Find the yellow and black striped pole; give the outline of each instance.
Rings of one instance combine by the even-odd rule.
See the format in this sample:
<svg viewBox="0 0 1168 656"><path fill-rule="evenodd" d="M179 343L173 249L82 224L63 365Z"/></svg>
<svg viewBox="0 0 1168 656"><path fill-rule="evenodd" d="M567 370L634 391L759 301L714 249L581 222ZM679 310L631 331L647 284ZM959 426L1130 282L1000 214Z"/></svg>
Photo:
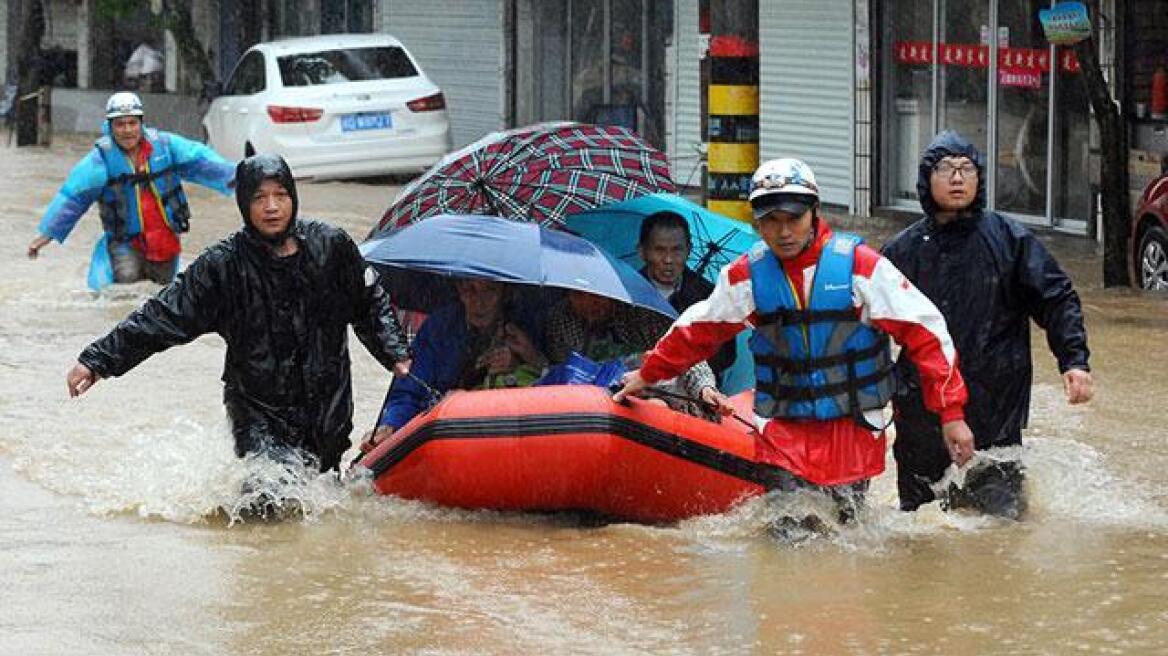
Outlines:
<svg viewBox="0 0 1168 656"><path fill-rule="evenodd" d="M758 43L739 36L715 36L710 43L710 72L708 92L708 157L707 206L710 210L747 222L752 219L748 198L751 176L759 164L759 124Z"/></svg>

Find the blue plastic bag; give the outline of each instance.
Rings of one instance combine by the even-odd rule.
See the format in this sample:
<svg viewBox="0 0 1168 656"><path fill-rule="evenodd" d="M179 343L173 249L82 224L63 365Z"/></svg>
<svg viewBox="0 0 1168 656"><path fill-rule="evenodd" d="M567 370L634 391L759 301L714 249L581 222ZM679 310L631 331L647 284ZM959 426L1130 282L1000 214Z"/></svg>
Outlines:
<svg viewBox="0 0 1168 656"><path fill-rule="evenodd" d="M595 385L607 388L618 382L626 371L624 363L619 360L612 360L598 363L577 352L573 351L565 362L551 367L544 376L533 384L538 385Z"/></svg>

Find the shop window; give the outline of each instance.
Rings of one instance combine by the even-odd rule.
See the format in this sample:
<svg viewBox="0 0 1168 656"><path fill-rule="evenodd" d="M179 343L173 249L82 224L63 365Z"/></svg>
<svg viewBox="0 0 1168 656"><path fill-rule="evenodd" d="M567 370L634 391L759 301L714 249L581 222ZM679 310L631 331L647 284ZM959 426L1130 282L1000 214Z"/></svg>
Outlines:
<svg viewBox="0 0 1168 656"><path fill-rule="evenodd" d="M884 148L882 174L883 184L890 205L917 201L917 164L922 150L931 140L933 132L933 104L931 59L933 15L932 3L907 0L892 0L884 17L884 34L889 35L889 47L885 47L883 64L885 97L883 117Z"/></svg>
<svg viewBox="0 0 1168 656"><path fill-rule="evenodd" d="M887 44L883 49L882 145L885 163L881 181L885 204L915 209L917 165L921 153L937 132L953 128L985 154L989 207L1035 223L1057 225L1088 220L1091 190L1088 147L1090 126L1086 93L1073 51L1066 48L1051 49L1038 20L1038 12L1050 5L1046 0L934 0L930 2L891 0L882 17ZM997 56L996 77L990 77L991 62Z"/></svg>
<svg viewBox="0 0 1168 656"><path fill-rule="evenodd" d="M998 210L1034 216L1045 216L1047 196L1048 125L1050 105L1049 47L1037 17L1039 11L1050 4L1037 0L1022 2L999 2L997 101L996 122L997 136L995 206Z"/></svg>
<svg viewBox="0 0 1168 656"><path fill-rule="evenodd" d="M368 33L373 31L372 10L372 0L344 0L337 2L322 2L320 7L321 15L321 34L344 33Z"/></svg>
<svg viewBox="0 0 1168 656"><path fill-rule="evenodd" d="M528 24L519 25L516 70L517 120L522 123L568 119L599 124L619 125L634 130L650 143L659 146L664 142L665 50L673 20L671 4L637 0L531 0Z"/></svg>

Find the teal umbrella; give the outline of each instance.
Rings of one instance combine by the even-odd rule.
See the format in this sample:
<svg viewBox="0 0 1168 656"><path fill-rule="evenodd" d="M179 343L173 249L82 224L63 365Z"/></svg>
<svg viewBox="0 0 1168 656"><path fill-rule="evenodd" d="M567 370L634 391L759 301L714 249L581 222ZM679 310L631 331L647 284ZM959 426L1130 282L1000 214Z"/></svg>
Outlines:
<svg viewBox="0 0 1168 656"><path fill-rule="evenodd" d="M640 270L645 266L637 251L641 223L646 217L659 212L668 211L682 216L689 224L692 246L687 267L714 283L722 268L753 247L761 239L749 224L718 214L675 194L656 193L570 215L565 218L566 227L601 247L617 258ZM736 361L722 374L720 385L723 391L732 394L754 386L753 361L748 348L749 331L745 331L736 338Z"/></svg>
<svg viewBox="0 0 1168 656"><path fill-rule="evenodd" d="M693 244L687 266L712 282L716 280L721 268L752 247L760 238L748 224L714 212L675 194L656 193L574 214L568 215L565 220L568 229L586 238L637 269L645 266L637 252L641 221L649 215L665 211L681 215L689 225Z"/></svg>

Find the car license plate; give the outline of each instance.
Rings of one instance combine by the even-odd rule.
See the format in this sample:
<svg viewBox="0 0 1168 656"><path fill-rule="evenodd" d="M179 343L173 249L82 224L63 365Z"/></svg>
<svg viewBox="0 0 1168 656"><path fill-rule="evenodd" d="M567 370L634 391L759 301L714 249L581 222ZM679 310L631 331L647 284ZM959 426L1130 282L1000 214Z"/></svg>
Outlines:
<svg viewBox="0 0 1168 656"><path fill-rule="evenodd" d="M390 112L371 112L367 113L344 114L341 118L341 127L343 132L392 128L392 116Z"/></svg>

